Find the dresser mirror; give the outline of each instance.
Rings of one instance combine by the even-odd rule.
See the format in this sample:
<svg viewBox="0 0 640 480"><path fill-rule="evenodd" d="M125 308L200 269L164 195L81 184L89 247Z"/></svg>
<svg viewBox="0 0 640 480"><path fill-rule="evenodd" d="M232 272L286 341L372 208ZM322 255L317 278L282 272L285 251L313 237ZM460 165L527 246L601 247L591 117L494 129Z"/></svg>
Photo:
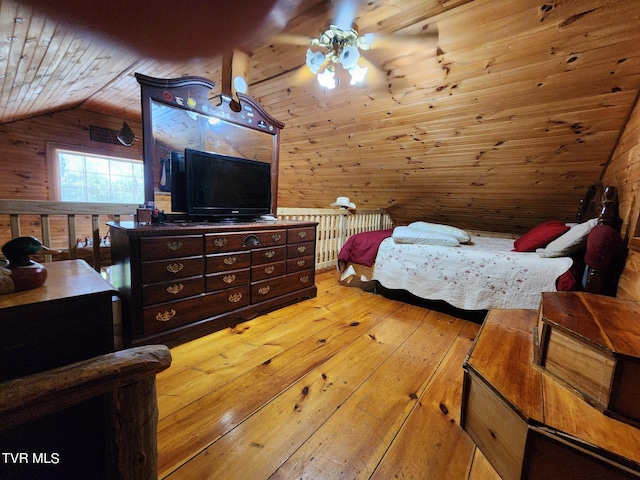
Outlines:
<svg viewBox="0 0 640 480"><path fill-rule="evenodd" d="M137 73L136 77L141 86L143 137L143 154L145 181L145 201L150 202L169 213L180 213L171 211L172 176L180 174L172 170L172 163L175 169L175 159L184 155L185 148L270 163L271 171L272 211L277 210L277 186L279 151L279 136L284 124L274 119L250 96L239 93L237 100L222 95L209 99L215 83L200 77L185 77L174 79L157 79Z"/></svg>

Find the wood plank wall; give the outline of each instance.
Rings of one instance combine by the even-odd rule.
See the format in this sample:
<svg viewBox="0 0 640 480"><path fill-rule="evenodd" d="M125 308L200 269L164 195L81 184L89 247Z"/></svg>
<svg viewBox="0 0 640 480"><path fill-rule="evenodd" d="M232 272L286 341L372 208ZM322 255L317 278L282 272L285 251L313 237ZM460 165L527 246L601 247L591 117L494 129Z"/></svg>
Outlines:
<svg viewBox="0 0 640 480"><path fill-rule="evenodd" d="M638 228L638 218L640 210L640 102L637 102L618 144L611 161L604 173L603 182L607 185L615 185L618 189L620 208L620 214L624 221L622 229L623 238L629 239Z"/></svg>
<svg viewBox="0 0 640 480"><path fill-rule="evenodd" d="M49 176L51 167L47 158L47 148L51 148L51 143L87 148L100 153L134 159L142 159L142 141L135 142L131 147L91 140L89 127L94 126L118 131L122 125L123 119L99 114L86 110L77 108L44 115L27 120L0 125L0 165L3 174L0 183L0 199L55 200ZM52 248L67 248L67 216L51 216L51 224ZM41 239L41 228L39 216L21 216L21 235L33 235ZM92 225L90 215L76 218L77 232L80 238L92 236ZM0 246L10 239L10 227L8 215L0 215ZM127 122L138 137L142 136L140 123L127 119ZM106 236L106 217L101 219L101 235L104 225L104 232Z"/></svg>

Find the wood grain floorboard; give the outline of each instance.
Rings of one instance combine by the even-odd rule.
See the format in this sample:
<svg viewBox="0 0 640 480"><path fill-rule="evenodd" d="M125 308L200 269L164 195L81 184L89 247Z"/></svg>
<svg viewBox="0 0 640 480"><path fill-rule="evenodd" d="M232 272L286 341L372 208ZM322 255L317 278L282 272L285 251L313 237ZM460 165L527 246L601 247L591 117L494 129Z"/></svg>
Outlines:
<svg viewBox="0 0 640 480"><path fill-rule="evenodd" d="M177 479L255 480L264 479L462 479L499 478L459 425L462 390L462 365L480 325L339 284L335 270L317 274L318 296L171 349L173 365L157 377L159 413L158 440L160 478Z"/></svg>

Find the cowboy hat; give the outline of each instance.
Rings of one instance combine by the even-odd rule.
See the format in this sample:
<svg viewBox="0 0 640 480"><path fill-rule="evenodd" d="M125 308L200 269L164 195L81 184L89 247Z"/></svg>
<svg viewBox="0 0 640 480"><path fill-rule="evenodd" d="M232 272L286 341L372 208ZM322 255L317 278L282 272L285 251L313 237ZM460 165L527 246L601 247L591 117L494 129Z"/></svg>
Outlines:
<svg viewBox="0 0 640 480"><path fill-rule="evenodd" d="M356 208L356 206L352 201L351 203L349 197L337 197L336 201L330 205L333 206L337 206L345 208L354 209Z"/></svg>

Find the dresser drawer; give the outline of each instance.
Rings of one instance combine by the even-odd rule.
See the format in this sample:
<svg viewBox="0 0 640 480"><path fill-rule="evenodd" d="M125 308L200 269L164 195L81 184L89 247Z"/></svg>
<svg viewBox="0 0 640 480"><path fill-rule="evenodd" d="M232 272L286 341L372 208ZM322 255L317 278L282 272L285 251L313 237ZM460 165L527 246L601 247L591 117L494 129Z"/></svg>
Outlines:
<svg viewBox="0 0 640 480"><path fill-rule="evenodd" d="M251 252L232 252L230 253L226 253L210 255L207 255L206 260L206 273L215 273L223 271L236 270L244 268L249 268L251 260Z"/></svg>
<svg viewBox="0 0 640 480"><path fill-rule="evenodd" d="M287 258L289 259L302 257L316 254L315 253L315 242L308 242L304 243L301 243L289 245L287 247Z"/></svg>
<svg viewBox="0 0 640 480"><path fill-rule="evenodd" d="M245 269L243 270L238 270L206 275L205 288L205 292L212 292L239 286L244 285L248 285L250 281L250 269Z"/></svg>
<svg viewBox="0 0 640 480"><path fill-rule="evenodd" d="M234 288L214 293L201 295L173 302L143 308L143 327L145 335L160 332L201 320L249 305L249 285L241 287Z"/></svg>
<svg viewBox="0 0 640 480"><path fill-rule="evenodd" d="M270 278L274 278L285 274L285 261L280 262L259 265L251 267L251 281L257 281L266 279Z"/></svg>
<svg viewBox="0 0 640 480"><path fill-rule="evenodd" d="M280 261L284 261L286 257L286 246L280 247L273 247L257 249L251 251L251 265L257 265L267 263L272 263Z"/></svg>
<svg viewBox="0 0 640 480"><path fill-rule="evenodd" d="M194 236L175 236L140 238L141 260L146 261L170 258L189 257L189 256L202 255L203 251L203 235L196 235Z"/></svg>
<svg viewBox="0 0 640 480"><path fill-rule="evenodd" d="M316 227L302 227L300 228L292 228L288 230L287 237L287 243L297 243L306 242L310 241L315 240L316 231Z"/></svg>
<svg viewBox="0 0 640 480"><path fill-rule="evenodd" d="M144 306L153 304L171 301L177 299L200 294L204 292L204 286L203 275L195 277L179 279L166 282L144 285L142 289L142 302Z"/></svg>
<svg viewBox="0 0 640 480"><path fill-rule="evenodd" d="M196 276L204 273L204 257L202 255L195 257L169 259L142 263L142 283L144 284L160 282L166 280Z"/></svg>
<svg viewBox="0 0 640 480"><path fill-rule="evenodd" d="M286 230L270 230L266 231L231 233L218 233L205 235L205 247L206 253L215 253L265 247L282 245L286 244L287 237Z"/></svg>
<svg viewBox="0 0 640 480"><path fill-rule="evenodd" d="M288 259L286 263L286 272L289 273L301 271L303 270L314 269L315 267L314 256L306 256L303 257Z"/></svg>
<svg viewBox="0 0 640 480"><path fill-rule="evenodd" d="M261 281L251 284L251 302L256 303L309 287L314 285L314 270L310 270L302 272L298 272L274 279Z"/></svg>

